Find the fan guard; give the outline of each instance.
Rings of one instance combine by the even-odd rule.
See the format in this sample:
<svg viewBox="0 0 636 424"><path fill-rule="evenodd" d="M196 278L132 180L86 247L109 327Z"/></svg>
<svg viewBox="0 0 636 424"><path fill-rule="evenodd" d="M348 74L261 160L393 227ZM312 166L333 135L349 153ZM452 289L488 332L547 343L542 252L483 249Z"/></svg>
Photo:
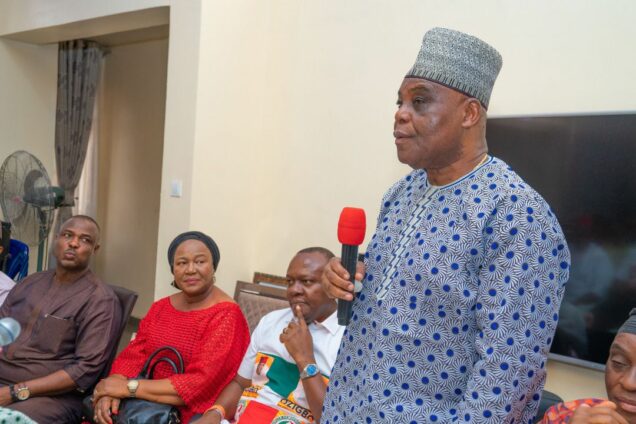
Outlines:
<svg viewBox="0 0 636 424"><path fill-rule="evenodd" d="M0 169L0 205L5 220L12 224L12 237L32 246L38 246L47 236L53 220L56 200L56 192L52 189L49 177L42 163L33 155L25 151L16 151L6 158Z"/></svg>

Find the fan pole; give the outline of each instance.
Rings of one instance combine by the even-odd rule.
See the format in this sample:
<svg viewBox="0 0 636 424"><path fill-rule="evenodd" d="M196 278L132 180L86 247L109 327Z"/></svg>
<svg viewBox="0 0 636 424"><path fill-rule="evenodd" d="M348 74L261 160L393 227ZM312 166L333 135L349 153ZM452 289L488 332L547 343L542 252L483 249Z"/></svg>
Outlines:
<svg viewBox="0 0 636 424"><path fill-rule="evenodd" d="M38 251L37 262L37 272L42 271L43 267L43 263L45 248L46 243L48 234L47 233L47 229L43 223L40 224L39 235ZM42 214L41 210L39 210L39 213Z"/></svg>
<svg viewBox="0 0 636 424"><path fill-rule="evenodd" d="M37 267L37 272L38 272L42 271L43 261L43 255L44 251L43 246L45 241L43 239L38 245Z"/></svg>

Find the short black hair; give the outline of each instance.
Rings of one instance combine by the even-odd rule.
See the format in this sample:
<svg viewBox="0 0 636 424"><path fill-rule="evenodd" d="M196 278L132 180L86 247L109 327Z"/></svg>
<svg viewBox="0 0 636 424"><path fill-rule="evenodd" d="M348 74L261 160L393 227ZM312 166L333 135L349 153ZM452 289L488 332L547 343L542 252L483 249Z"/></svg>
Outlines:
<svg viewBox="0 0 636 424"><path fill-rule="evenodd" d="M60 230L61 229L65 226L64 225L73 220L82 220L90 222L95 225L95 226L97 230L97 237L99 240L101 232L101 229L99 225L95 219L87 215L83 215L79 214L78 215L74 215L69 218L63 222L60 226Z"/></svg>
<svg viewBox="0 0 636 424"><path fill-rule="evenodd" d="M304 248L299 251L298 251L296 255L300 254L315 253L319 253L323 255L327 260L327 261L336 256L330 250L323 247L320 247L316 246L314 247L310 247Z"/></svg>

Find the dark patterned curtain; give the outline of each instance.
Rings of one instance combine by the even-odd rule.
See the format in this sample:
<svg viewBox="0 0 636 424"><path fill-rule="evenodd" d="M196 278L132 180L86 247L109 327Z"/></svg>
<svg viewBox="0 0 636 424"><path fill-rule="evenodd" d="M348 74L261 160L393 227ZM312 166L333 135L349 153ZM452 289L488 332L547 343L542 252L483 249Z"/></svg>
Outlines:
<svg viewBox="0 0 636 424"><path fill-rule="evenodd" d="M58 57L57 108L56 112L55 149L58 183L65 192L64 205L58 211L54 235L58 232L60 224L71 216L74 203L74 194L80 178L86 154L92 121L95 98L99 83L102 60L105 51L98 43L84 40L74 40L60 43Z"/></svg>
<svg viewBox="0 0 636 424"><path fill-rule="evenodd" d="M62 222L71 217L75 191L80 179L86 155L92 122L95 98L100 78L101 67L104 50L98 43L84 40L73 40L59 43L55 140L55 152L58 182L59 186L64 189L64 199L63 206L59 207L52 235L57 235ZM51 242L49 252L48 269L56 268L56 260L52 253L55 244Z"/></svg>

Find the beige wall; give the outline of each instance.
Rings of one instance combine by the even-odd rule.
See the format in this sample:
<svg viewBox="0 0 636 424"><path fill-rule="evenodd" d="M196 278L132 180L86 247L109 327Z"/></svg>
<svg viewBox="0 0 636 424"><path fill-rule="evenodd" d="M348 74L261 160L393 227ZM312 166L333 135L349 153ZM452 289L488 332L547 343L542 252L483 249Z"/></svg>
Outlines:
<svg viewBox="0 0 636 424"><path fill-rule="evenodd" d="M424 29L437 25L447 25L479 35L494 44L503 53L504 65L491 102L491 115L567 113L636 109L636 85L632 83L636 60L624 52L636 32L631 24L634 2L622 1L609 4L570 2L481 2L477 8L474 2L403 1L398 8L395 2L319 2L275 1L268 4L240 1L203 2L191 225L208 231L218 237L225 256L218 274L229 291L237 278L248 278L254 269L283 273L290 255L305 244L321 244L338 250L334 232L340 209L347 204L366 208L369 227L373 227L382 192L407 169L396 162L391 131L396 91L402 76L414 61Z"/></svg>
<svg viewBox="0 0 636 424"><path fill-rule="evenodd" d="M0 0L0 35L16 38L21 38L23 32L39 33L46 28L52 34L56 34L62 38L47 37L47 42L54 42L86 36L100 35L100 33L116 32L130 29L131 22L127 16L120 14L169 5L170 0L110 0L106 1L92 0ZM108 22L109 25L104 25L103 21L97 22L93 21L90 26L85 27L79 32L74 33L72 37L64 38L68 27L63 28L59 26L113 15L121 15L118 20ZM133 25L139 28L146 26L147 22L137 22ZM152 24L153 19L146 16L148 22ZM194 0L182 0L186 3Z"/></svg>
<svg viewBox="0 0 636 424"><path fill-rule="evenodd" d="M158 226L163 143L168 40L161 40L112 47L105 59L103 85L100 108L98 220L103 227L102 242L104 247L97 257L96 271L104 281L129 288L139 293L139 298L132 314L137 317L143 317L154 300L155 266L157 255L157 230Z"/></svg>
<svg viewBox="0 0 636 424"><path fill-rule="evenodd" d="M566 400L579 399L588 397L607 398L604 381L604 373L599 371L553 360L549 360L547 366L547 374L546 389L558 394Z"/></svg>
<svg viewBox="0 0 636 424"><path fill-rule="evenodd" d="M57 61L57 46L39 46L0 39L0 110L0 163L11 153L17 150L27 150L40 159L52 180L56 181L56 171L53 146L55 122Z"/></svg>
<svg viewBox="0 0 636 424"><path fill-rule="evenodd" d="M283 273L292 252L308 244L322 244L337 251L335 228L341 206L354 205L367 209L369 227L373 227L382 192L407 169L396 162L391 132L396 92L401 77L412 64L424 30L439 24L473 33L493 43L503 54L504 66L491 101L491 115L504 115L636 110L635 57L630 53L636 30L632 23L636 5L632 0L618 0L611 2L490 0L477 3L473 1L405 0L301 1L193 0L170 2L170 56L168 62L166 115L157 257L162 258L171 238L180 231L191 227L211 233L219 242L222 253L218 285L231 292L236 278L247 279L254 270ZM604 393L600 375L551 362L548 388L567 398L588 395ZM155 298L170 294L168 268L159 260L156 266ZM184 197L177 199L168 197L168 187L172 178L184 181ZM104 12L103 3L96 0L81 8L96 16ZM44 8L44 0L23 2ZM130 10L119 1L115 1L116 8Z"/></svg>
<svg viewBox="0 0 636 424"><path fill-rule="evenodd" d="M170 7L170 26L168 72L166 99L166 111L159 225L157 255L158 259L165 257L170 241L179 233L194 228L190 225L192 201L193 150L196 125L199 76L199 59L201 18L200 9L200 1L189 0L184 2L176 0ZM156 265L155 300L174 292L169 283L172 279L168 265L160 259ZM181 198L169 197L170 184L174 179L183 182L183 193Z"/></svg>
<svg viewBox="0 0 636 424"><path fill-rule="evenodd" d="M53 184L57 181L54 153L54 135L56 98L57 46L38 46L7 40L0 39L0 167L8 155L17 150L27 150L40 160L47 171ZM35 272L37 264L37 246L31 246L29 270Z"/></svg>

